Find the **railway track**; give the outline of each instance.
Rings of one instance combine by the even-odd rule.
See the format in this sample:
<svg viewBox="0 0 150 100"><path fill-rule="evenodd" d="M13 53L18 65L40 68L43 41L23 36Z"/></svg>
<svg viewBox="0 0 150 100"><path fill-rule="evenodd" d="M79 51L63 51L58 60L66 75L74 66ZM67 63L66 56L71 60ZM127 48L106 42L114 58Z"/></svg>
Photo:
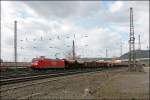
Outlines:
<svg viewBox="0 0 150 100"><path fill-rule="evenodd" d="M24 75L26 76L23 75L19 77L11 77L7 78L9 77L0 80L0 85L12 84L15 83L28 81L42 79L47 78L51 78L56 77L69 75L81 73L93 72L97 71L101 71L103 69L94 69L90 70L92 69L88 69L86 70L75 70L60 72L55 72L51 73L53 72L47 73L45 73L41 74L43 73L39 74L32 75L28 76L30 75Z"/></svg>
<svg viewBox="0 0 150 100"><path fill-rule="evenodd" d="M7 97L12 98L22 98L26 99L31 96L33 96L37 94L36 91L34 94L32 91L32 89L31 89L31 93L29 92L30 93L26 92L22 92L25 90L23 89L27 89L27 90L31 88L34 87L32 86L37 87L43 87L47 85L48 84L50 84L50 82L55 82L53 83L57 82L58 83L59 81L60 85L62 81L61 82L59 77L57 78L53 78L49 80L37 81L33 82L29 82L28 84L28 82L21 84L16 85L18 84L16 84L8 86L6 85L4 89L4 87L0 89L0 92L4 94L2 95L7 98ZM117 76L116 75L123 72L124 70L125 69L121 70L123 69L119 70L121 69L117 70L119 69L115 70L117 69L113 70L103 70L104 73L103 74L111 72L111 74L112 72L111 77ZM90 73L94 73L99 70L94 70L96 71L87 71L87 73L85 72L82 73L86 73L88 76ZM11 97L12 93L17 93L16 96L17 97L12 96ZM66 78L67 77L62 77L61 80L63 80L63 82ZM48 87L51 88L57 88L61 87L59 84L59 87ZM95 92L95 90L91 91L94 92ZM86 74L82 74L80 75L84 75ZM34 95L31 95L32 92L33 94ZM73 76L68 76L71 77Z"/></svg>
<svg viewBox="0 0 150 100"><path fill-rule="evenodd" d="M4 79L16 78L21 77L32 76L39 75L46 74L59 73L61 71L51 71L47 72L27 72L25 73L21 72L16 74L16 73L5 75L1 75L0 78L1 80Z"/></svg>

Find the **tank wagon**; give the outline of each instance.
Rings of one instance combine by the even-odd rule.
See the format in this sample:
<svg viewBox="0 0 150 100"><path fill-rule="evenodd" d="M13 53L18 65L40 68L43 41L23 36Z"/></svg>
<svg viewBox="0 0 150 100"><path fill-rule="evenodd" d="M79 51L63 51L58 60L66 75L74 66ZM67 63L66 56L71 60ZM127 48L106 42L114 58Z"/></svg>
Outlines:
<svg viewBox="0 0 150 100"><path fill-rule="evenodd" d="M88 62L84 61L73 60L61 59L53 59L45 58L41 57L43 58L35 58L32 60L31 67L33 69L70 69L85 68L103 68L118 67L126 67L129 65L125 64L120 63L122 62L107 61L92 61Z"/></svg>

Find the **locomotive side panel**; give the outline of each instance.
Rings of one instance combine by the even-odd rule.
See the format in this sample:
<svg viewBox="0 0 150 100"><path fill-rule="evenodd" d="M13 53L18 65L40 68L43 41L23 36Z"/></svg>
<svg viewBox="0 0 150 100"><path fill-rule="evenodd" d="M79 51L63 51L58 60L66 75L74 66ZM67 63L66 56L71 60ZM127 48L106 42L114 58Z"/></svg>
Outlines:
<svg viewBox="0 0 150 100"><path fill-rule="evenodd" d="M65 68L65 64L64 60L61 60L57 59L59 60L55 59L57 60L49 59L36 59L38 60L34 60L32 63L31 68L40 69L53 68Z"/></svg>

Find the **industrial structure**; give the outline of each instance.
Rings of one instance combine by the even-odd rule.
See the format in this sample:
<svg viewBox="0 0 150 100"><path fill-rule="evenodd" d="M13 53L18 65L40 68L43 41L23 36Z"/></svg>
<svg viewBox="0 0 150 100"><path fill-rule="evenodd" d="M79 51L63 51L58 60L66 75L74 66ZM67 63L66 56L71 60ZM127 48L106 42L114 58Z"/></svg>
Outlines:
<svg viewBox="0 0 150 100"><path fill-rule="evenodd" d="M122 40L120 43L120 56L122 56Z"/></svg>
<svg viewBox="0 0 150 100"><path fill-rule="evenodd" d="M106 47L106 58L108 58L108 52Z"/></svg>
<svg viewBox="0 0 150 100"><path fill-rule="evenodd" d="M130 29L129 42L129 69L131 70L135 68L136 66L135 65L136 61L135 52L135 42L134 31L133 18L133 9L131 6L130 11Z"/></svg>
<svg viewBox="0 0 150 100"><path fill-rule="evenodd" d="M17 67L17 21L14 21L14 61Z"/></svg>
<svg viewBox="0 0 150 100"><path fill-rule="evenodd" d="M2 60L3 62L1 55L1 50L2 52L1 47L1 31L0 33L0 67L1 65ZM1 30L1 25L0 28Z"/></svg>
<svg viewBox="0 0 150 100"><path fill-rule="evenodd" d="M73 41L73 48L72 46L73 50L72 48L73 52L72 51L73 54L73 60L75 60L75 48L74 39Z"/></svg>
<svg viewBox="0 0 150 100"><path fill-rule="evenodd" d="M138 40L139 38L138 43L138 50L141 50L141 46L140 35L138 35Z"/></svg>

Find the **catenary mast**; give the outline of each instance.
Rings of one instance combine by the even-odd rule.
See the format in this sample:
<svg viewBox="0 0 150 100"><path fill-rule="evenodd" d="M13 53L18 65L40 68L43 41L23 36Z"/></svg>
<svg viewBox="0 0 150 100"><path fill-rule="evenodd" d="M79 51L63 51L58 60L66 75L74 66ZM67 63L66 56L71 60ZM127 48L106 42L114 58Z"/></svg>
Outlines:
<svg viewBox="0 0 150 100"><path fill-rule="evenodd" d="M136 62L135 53L135 42L134 31L133 18L133 9L131 6L130 11L130 30L129 43L129 68L132 69L135 67L135 60Z"/></svg>
<svg viewBox="0 0 150 100"><path fill-rule="evenodd" d="M17 68L17 21L14 21L14 61Z"/></svg>

